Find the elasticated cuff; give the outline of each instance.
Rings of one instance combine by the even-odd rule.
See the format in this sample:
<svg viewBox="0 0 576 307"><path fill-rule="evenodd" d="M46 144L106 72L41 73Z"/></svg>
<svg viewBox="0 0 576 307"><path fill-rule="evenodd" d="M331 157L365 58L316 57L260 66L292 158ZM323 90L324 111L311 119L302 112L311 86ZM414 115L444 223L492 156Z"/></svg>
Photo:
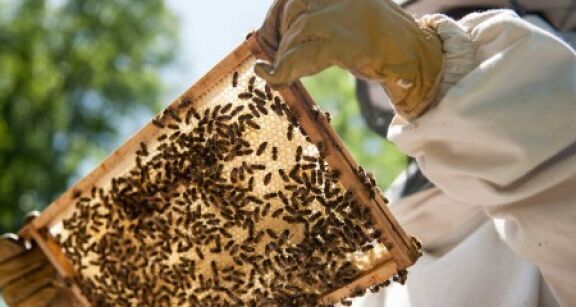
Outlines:
<svg viewBox="0 0 576 307"><path fill-rule="evenodd" d="M424 16L418 20L420 26L432 29L438 34L442 42L444 58L444 65L441 78L433 98L430 104L427 108L433 107L445 96L449 89L475 68L478 64L475 60L475 49L469 33L453 19L443 14L432 14Z"/></svg>

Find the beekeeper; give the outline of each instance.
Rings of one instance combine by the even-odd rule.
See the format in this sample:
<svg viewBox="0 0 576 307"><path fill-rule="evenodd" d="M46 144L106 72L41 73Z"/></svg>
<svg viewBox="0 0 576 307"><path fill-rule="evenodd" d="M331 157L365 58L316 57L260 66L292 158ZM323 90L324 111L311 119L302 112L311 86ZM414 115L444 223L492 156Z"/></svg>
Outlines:
<svg viewBox="0 0 576 307"><path fill-rule="evenodd" d="M396 287L355 300L358 306L576 306L576 57L573 49L554 35L522 19L511 10L499 10L470 14L457 22L444 15L426 15L416 21L390 0L292 0L275 2L259 37L270 52L276 51L275 62L258 64L255 71L271 84L281 87L300 77L313 74L333 65L349 70L359 77L376 81L384 88L397 113L389 127L388 138L416 160L423 173L435 186L399 200L392 209L405 229L421 239L424 245L424 255L410 271L407 287Z"/></svg>
<svg viewBox="0 0 576 307"><path fill-rule="evenodd" d="M276 54L274 63L258 63L255 72L277 87L286 86L300 77L313 74L333 65L347 69L359 77L378 82L385 90L397 113L389 128L388 137L417 161L422 171L435 185L397 201L392 208L405 229L421 239L424 245L424 255L410 271L407 287L395 287L354 300L357 306L421 306L576 306L576 119L576 59L574 51L552 34L523 20L512 11L500 10L468 15L458 22L444 15L426 15L416 21L398 6L389 0L276 0L260 33L259 40L268 51ZM7 236L0 244L0 286L7 303L26 306L65 305L52 301L56 297L67 297L55 282L53 269L37 249L25 249L15 236Z"/></svg>

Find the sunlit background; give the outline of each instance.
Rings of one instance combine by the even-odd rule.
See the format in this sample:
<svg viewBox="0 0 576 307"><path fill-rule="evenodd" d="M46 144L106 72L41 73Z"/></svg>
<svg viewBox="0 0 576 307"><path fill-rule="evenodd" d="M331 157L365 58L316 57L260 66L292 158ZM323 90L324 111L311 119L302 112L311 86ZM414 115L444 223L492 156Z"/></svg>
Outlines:
<svg viewBox="0 0 576 307"><path fill-rule="evenodd" d="M247 33L260 26L271 0L232 1L214 0L209 1L161 0L140 1L36 0L0 0L0 232L17 231L21 226L21 219L27 211L43 208L75 181L85 175L109 153L123 142L221 59L243 40ZM303 81L321 108L332 113L332 123L353 155L363 166L375 172L380 186L385 188L406 164L406 159L391 145L367 128L360 115L355 97L354 78L339 69L331 69Z"/></svg>

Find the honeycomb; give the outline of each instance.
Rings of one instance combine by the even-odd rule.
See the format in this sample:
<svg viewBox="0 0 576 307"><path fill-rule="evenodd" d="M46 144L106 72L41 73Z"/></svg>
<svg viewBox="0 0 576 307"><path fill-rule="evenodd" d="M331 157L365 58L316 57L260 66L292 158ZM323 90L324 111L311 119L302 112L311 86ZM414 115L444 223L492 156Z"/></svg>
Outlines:
<svg viewBox="0 0 576 307"><path fill-rule="evenodd" d="M318 306L322 296L345 285L390 257L381 233L374 229L368 209L341 183L339 172L328 165L324 145L313 143L299 122L297 112L287 105L280 94L272 90L252 73L255 59L252 55L215 83L198 98L185 95L151 121L155 128L154 138L141 141L134 152L122 157L125 166L120 170L112 170L89 189L72 192L74 204L60 224L51 229L75 271L74 281L90 304L98 306L117 305L128 306ZM373 195L375 186L372 176L361 171ZM319 118L326 115L315 109Z"/></svg>

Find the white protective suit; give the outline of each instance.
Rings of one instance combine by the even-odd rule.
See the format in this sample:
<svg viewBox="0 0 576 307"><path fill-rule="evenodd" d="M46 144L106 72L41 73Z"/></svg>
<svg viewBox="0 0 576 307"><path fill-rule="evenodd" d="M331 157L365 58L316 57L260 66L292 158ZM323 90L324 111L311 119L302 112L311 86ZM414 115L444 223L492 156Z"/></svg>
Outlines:
<svg viewBox="0 0 576 307"><path fill-rule="evenodd" d="M438 104L418 119L408 122L397 117L390 125L388 138L409 155L415 157L423 172L437 187L413 195L392 203L391 208L406 231L421 239L424 245L424 256L410 269L406 286L394 285L376 294L370 294L354 300L354 306L566 306L576 306L576 55L572 49L551 34L521 19L511 11L498 10L473 14L457 22L442 15L425 16L423 21L437 30L443 41L446 60Z"/></svg>

